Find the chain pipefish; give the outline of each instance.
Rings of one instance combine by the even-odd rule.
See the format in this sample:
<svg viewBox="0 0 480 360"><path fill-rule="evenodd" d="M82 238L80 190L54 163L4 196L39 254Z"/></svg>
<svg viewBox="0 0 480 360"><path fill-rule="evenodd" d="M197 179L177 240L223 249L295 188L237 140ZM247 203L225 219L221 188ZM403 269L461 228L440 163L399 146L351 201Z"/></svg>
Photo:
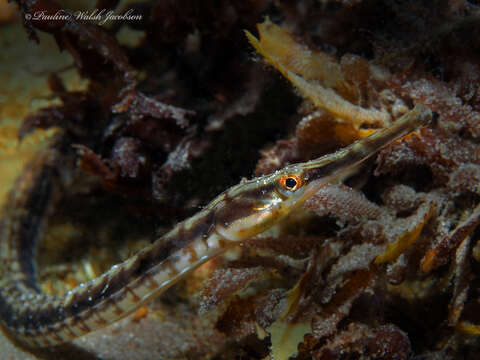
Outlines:
<svg viewBox="0 0 480 360"><path fill-rule="evenodd" d="M194 216L178 224L167 234L125 261L115 266L100 276L61 295L48 295L39 290L36 279L35 262L36 244L49 211L53 188L53 170L47 159L40 165L27 167L17 181L9 199L9 205L0 232L0 324L9 335L21 343L34 347L46 347L58 345L119 320L160 294L202 263L224 252L227 248L261 233L280 221L326 184L340 181L361 163L398 138L429 122L432 117L431 111L419 104L387 128L378 131L374 134L336 152L307 162L290 165L276 172L241 183L225 191Z"/></svg>

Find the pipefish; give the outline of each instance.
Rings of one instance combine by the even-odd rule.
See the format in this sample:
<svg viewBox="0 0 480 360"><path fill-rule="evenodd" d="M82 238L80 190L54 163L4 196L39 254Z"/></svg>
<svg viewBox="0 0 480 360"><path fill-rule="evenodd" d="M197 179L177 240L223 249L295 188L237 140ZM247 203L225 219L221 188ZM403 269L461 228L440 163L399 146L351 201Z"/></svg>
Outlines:
<svg viewBox="0 0 480 360"><path fill-rule="evenodd" d="M289 165L271 174L255 178L232 187L221 194L194 216L178 224L169 232L141 251L96 278L60 295L50 295L41 292L37 284L35 262L36 245L41 236L41 230L47 216L53 185L52 166L45 160L43 166L29 166L19 178L9 200L10 208L6 213L0 232L0 325L11 337L28 346L35 347L46 347L59 345L121 319L164 291L204 262L222 253L227 249L261 233L280 221L300 206L324 185L340 181L361 163L398 138L430 122L433 113L424 106L419 104L388 127L333 153L307 162Z"/></svg>

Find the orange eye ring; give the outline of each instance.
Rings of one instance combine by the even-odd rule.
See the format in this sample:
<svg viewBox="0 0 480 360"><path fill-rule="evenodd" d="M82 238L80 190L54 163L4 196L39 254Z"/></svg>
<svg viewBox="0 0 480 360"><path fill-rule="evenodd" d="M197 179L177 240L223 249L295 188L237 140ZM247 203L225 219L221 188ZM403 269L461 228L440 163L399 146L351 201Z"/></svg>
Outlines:
<svg viewBox="0 0 480 360"><path fill-rule="evenodd" d="M289 191L294 191L301 187L302 186L302 182L301 178L296 175L292 174L288 174L290 175L285 175L280 178L279 182L282 188Z"/></svg>

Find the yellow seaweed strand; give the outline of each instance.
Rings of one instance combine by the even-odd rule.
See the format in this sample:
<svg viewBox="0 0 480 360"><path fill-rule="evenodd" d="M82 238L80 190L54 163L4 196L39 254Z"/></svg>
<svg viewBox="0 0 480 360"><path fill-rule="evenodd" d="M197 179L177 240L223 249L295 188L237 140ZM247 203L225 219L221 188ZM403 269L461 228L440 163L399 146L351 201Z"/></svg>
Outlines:
<svg viewBox="0 0 480 360"><path fill-rule="evenodd" d="M315 106L326 110L335 116L351 121L355 126L359 126L365 123L370 124L374 123L383 127L387 125L391 119L390 115L386 112L380 111L373 109L365 109L349 102L336 93L333 89L324 87L317 81L308 81L288 69L275 54L271 54L263 45L264 31L260 23L258 26L261 40L260 41L248 31L244 31L249 41L259 54L265 57L266 62L274 67L285 77L300 91L302 95L311 100Z"/></svg>
<svg viewBox="0 0 480 360"><path fill-rule="evenodd" d="M410 231L408 231L399 236L396 241L392 243L388 243L385 252L379 255L375 260L375 264L379 264L387 262L396 260L405 250L417 241L422 230L425 224L432 215L433 213L433 208L430 204L430 209L425 214L422 220Z"/></svg>

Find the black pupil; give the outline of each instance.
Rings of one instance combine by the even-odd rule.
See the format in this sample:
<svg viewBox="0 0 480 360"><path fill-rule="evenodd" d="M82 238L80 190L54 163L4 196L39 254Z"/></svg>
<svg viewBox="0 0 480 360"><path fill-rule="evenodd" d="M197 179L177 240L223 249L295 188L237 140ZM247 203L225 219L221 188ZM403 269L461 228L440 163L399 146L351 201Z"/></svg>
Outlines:
<svg viewBox="0 0 480 360"><path fill-rule="evenodd" d="M286 187L290 188L290 189L295 187L297 185L297 181L293 178L290 177L286 179L285 182Z"/></svg>

